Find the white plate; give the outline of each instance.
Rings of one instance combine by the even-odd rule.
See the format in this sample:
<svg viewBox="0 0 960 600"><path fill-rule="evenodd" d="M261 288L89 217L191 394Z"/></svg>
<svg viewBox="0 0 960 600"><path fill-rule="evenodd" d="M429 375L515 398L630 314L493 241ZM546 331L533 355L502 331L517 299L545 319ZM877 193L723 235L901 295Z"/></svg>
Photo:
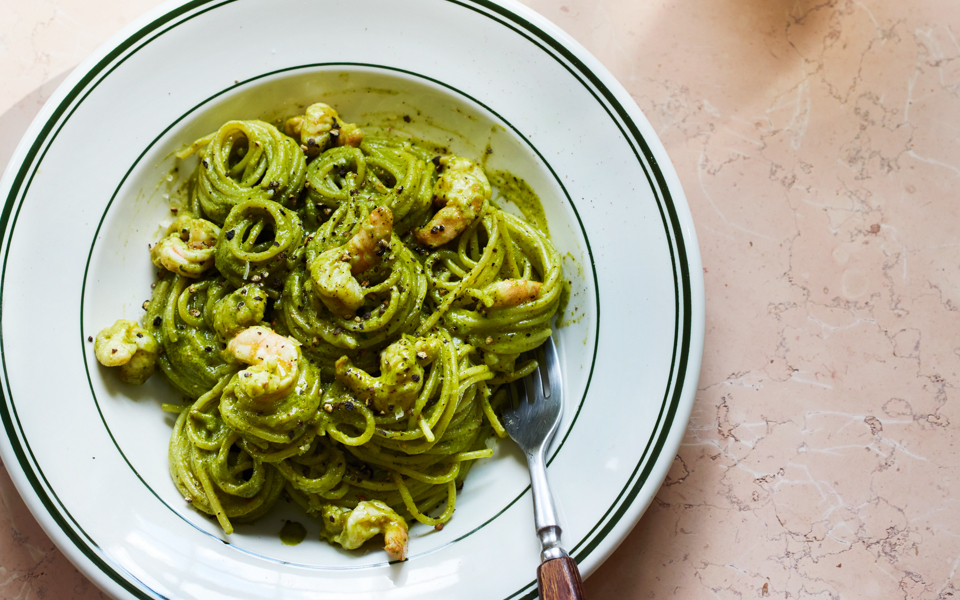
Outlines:
<svg viewBox="0 0 960 600"><path fill-rule="evenodd" d="M229 537L184 504L167 474L166 449L171 423L158 407L171 393L158 381L139 389L119 385L97 365L87 338L118 318L139 318L152 276L147 250L166 211L163 181L173 163L171 151L231 119L269 116L318 99L335 105L352 121L393 125L430 139L449 134L452 149L476 158L490 145L490 168L509 169L532 184L541 197L574 294L557 335L565 373L566 413L548 461L566 546L587 575L611 553L648 506L674 458L694 397L703 340L703 289L696 237L679 182L656 135L627 93L585 50L547 21L520 5L479 0L196 0L166 5L127 28L76 70L43 109L15 153L0 186L2 242L0 341L3 368L0 455L33 513L65 554L103 589L118 598L505 598L534 598L538 554L525 463L509 442L471 472L450 525L439 532L417 525L411 531L410 560L389 566L382 552L345 552L319 541L312 523L308 540L294 547L279 543L283 507Z"/></svg>

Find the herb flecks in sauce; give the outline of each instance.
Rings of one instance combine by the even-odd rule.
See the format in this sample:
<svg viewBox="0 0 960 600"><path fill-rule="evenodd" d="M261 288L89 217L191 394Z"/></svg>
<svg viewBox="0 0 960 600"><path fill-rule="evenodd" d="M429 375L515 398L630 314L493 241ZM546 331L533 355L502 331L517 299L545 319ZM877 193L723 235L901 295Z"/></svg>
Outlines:
<svg viewBox="0 0 960 600"><path fill-rule="evenodd" d="M487 170L486 174L492 186L497 188L501 196L516 206L527 221L534 225L549 237L550 235L544 210L539 197L526 181L506 171L494 170Z"/></svg>
<svg viewBox="0 0 960 600"><path fill-rule="evenodd" d="M562 284L562 288L556 320L556 327L560 328L579 323L585 315L581 306L573 299L580 294L572 292L572 279L565 279ZM576 266L578 272L578 276L581 280L584 275L582 266L578 260L570 253L565 253L563 257L565 264L565 269L569 269L571 263ZM572 299L574 300L572 310L569 310Z"/></svg>

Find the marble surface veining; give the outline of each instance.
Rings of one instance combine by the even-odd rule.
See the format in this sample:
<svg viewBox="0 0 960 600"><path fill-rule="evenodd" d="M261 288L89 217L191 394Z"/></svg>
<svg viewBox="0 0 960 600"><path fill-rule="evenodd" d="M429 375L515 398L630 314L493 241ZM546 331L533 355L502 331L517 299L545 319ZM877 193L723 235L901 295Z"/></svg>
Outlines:
<svg viewBox="0 0 960 600"><path fill-rule="evenodd" d="M700 239L707 296L705 353L694 411L671 472L638 526L584 585L591 600L658 598L946 599L960 597L960 507L953 479L960 476L958 452L960 352L960 3L953 1L662 0L526 0L596 55L629 91L661 137L684 186ZM64 75L124 24L155 6L155 1L5 0L0 27L0 164L5 164L30 120ZM0 599L101 598L101 593L71 566L40 529L0 466Z"/></svg>

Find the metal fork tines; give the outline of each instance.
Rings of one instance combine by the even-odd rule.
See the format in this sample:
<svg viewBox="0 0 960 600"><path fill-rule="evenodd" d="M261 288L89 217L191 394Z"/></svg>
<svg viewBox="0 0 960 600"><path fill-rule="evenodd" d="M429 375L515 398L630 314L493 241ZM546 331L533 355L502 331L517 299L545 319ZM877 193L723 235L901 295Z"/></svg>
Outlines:
<svg viewBox="0 0 960 600"><path fill-rule="evenodd" d="M534 505L536 531L541 543L541 562L568 556L560 544L561 530L546 475L545 453L558 427L562 413L562 377L556 347L551 337L537 351L538 368L524 379L525 397L521 396L517 406L504 412L504 424L506 431L526 455L531 477L531 487Z"/></svg>

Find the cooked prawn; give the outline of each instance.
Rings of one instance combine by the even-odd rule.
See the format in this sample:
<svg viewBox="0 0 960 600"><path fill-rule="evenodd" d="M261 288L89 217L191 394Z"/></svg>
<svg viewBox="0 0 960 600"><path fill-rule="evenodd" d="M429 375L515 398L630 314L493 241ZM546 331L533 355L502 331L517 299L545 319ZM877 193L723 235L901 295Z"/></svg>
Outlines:
<svg viewBox="0 0 960 600"><path fill-rule="evenodd" d="M416 232L417 239L426 245L432 247L438 247L454 239L479 217L485 203L491 197L491 188L482 168L468 159L456 156L441 157L438 161L445 168L437 182L434 191L434 203L442 207L427 224Z"/></svg>
<svg viewBox="0 0 960 600"><path fill-rule="evenodd" d="M212 222L189 215L181 215L168 227L167 236L151 248L151 258L153 263L175 273L194 278L199 277L215 263L214 252L221 229Z"/></svg>
<svg viewBox="0 0 960 600"><path fill-rule="evenodd" d="M119 379L125 383L138 385L144 383L154 372L156 360L160 352L160 346L150 333L137 325L136 321L118 320L115 324L100 331L95 339L94 350L98 362L108 367L119 367L118 372Z"/></svg>
<svg viewBox="0 0 960 600"><path fill-rule="evenodd" d="M238 383L249 396L264 400L269 400L288 391L296 379L300 357L299 343L262 326L254 326L241 331L228 343L226 352L238 360L252 366L238 373Z"/></svg>
<svg viewBox="0 0 960 600"><path fill-rule="evenodd" d="M324 525L324 534L330 541L338 543L345 549L358 549L364 542L383 532L385 544L384 549L392 560L404 560L409 537L408 526L403 518L386 504L378 500L363 500L353 510L333 505L325 505L322 510L322 521Z"/></svg>
<svg viewBox="0 0 960 600"><path fill-rule="evenodd" d="M511 307L534 300L538 297L542 286L540 282L523 279L507 279L492 283L482 289L483 294L490 299L490 303L483 302L488 308L495 309Z"/></svg>
<svg viewBox="0 0 960 600"><path fill-rule="evenodd" d="M335 364L336 378L355 394L358 400L365 402L370 401L376 410L383 412L405 411L409 409L423 386L424 367L436 359L440 351L440 342L435 338L415 338L405 334L401 339L391 344L380 353L380 377L374 377L366 372L353 366L350 360L345 356L340 358Z"/></svg>
<svg viewBox="0 0 960 600"><path fill-rule="evenodd" d="M336 110L324 103L315 103L307 108L304 115L293 117L287 120L284 125L284 131L287 135L300 140L305 152L309 156L315 156L321 153L327 146L349 146L358 147L363 140L363 131L357 125L342 121Z"/></svg>
<svg viewBox="0 0 960 600"><path fill-rule="evenodd" d="M328 250L322 253L308 265L311 277L322 302L333 313L344 318L348 318L363 305L365 291L355 276L379 264L389 247L389 239L392 233L393 217L389 208L379 207L373 210L361 226L360 230L345 244Z"/></svg>

